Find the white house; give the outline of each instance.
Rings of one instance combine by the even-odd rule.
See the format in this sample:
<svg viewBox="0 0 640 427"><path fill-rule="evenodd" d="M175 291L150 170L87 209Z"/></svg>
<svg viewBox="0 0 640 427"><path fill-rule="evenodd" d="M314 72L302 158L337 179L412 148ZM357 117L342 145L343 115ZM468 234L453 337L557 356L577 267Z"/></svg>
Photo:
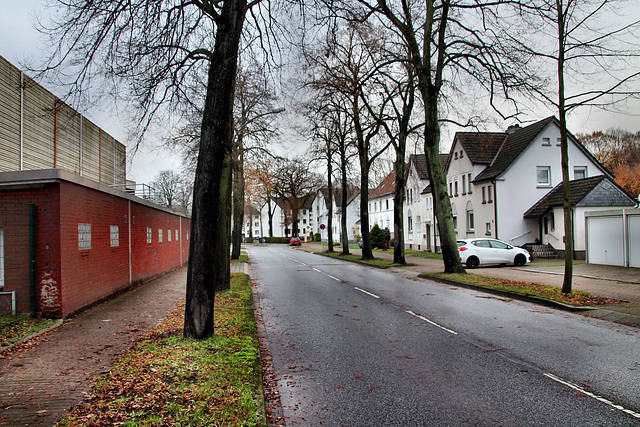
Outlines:
<svg viewBox="0 0 640 427"><path fill-rule="evenodd" d="M369 193L369 218L370 226L378 225L381 229L388 228L393 239L394 233L394 198L396 187L396 172L392 171L376 188Z"/></svg>
<svg viewBox="0 0 640 427"><path fill-rule="evenodd" d="M438 252L439 244L439 234L437 230L435 217L433 209L433 198L425 155L411 155L409 161L406 182L405 198L403 207L404 217L405 246L407 249ZM440 155L441 166L445 169L449 155Z"/></svg>
<svg viewBox="0 0 640 427"><path fill-rule="evenodd" d="M311 205L310 210L314 216L314 233L321 233L321 241L328 241L329 236L328 221L329 206L328 205L328 190L324 188L318 191ZM347 231L349 241L355 241L359 233L360 211L360 190L356 187L350 187L348 192L346 213L347 217ZM341 216L344 211L342 208L342 190L338 188L333 188L333 197L334 201L333 205L332 228L332 236L335 242L340 241L341 227ZM321 224L325 226L324 230L320 229Z"/></svg>
<svg viewBox="0 0 640 427"><path fill-rule="evenodd" d="M447 178L458 238L485 236L498 238L514 245L539 243L552 245L562 256L564 249L564 232L562 208L555 203L562 179L560 147L560 129L558 120L553 116L525 127L511 127L504 133L457 133L450 150L447 172ZM577 257L583 257L585 249L584 232L584 208L617 209L626 206L634 206L634 200L615 184L611 175L573 135L569 134L569 169L573 180L572 187L575 193L573 197L575 229L574 245ZM595 181L583 179L604 176ZM608 191L612 197L601 197Z"/></svg>

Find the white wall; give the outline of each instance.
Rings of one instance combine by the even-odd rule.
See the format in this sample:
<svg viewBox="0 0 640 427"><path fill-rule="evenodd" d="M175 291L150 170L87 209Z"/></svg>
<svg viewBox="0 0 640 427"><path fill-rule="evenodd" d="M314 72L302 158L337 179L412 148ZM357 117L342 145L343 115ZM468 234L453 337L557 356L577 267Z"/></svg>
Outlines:
<svg viewBox="0 0 640 427"><path fill-rule="evenodd" d="M496 183L496 201L498 208L497 220L498 224L498 238L514 245L522 245L533 241L538 237L538 220L524 220L523 216L526 211L562 181L560 146L556 142L560 135L559 127L552 122L529 146L511 166L502 175ZM572 180L574 166L587 166L587 177L601 175L602 171L570 139L569 144L569 168ZM551 170L551 185L537 186L537 166L549 166ZM545 137L550 139L551 145L542 145ZM556 249L564 249L564 244L561 240L559 248L555 245ZM560 225L556 215L556 231Z"/></svg>

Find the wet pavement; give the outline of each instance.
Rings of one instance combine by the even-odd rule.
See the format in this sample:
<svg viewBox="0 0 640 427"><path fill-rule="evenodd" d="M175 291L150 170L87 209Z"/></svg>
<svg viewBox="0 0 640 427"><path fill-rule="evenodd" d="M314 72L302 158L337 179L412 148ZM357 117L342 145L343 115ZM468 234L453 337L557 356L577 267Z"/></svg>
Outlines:
<svg viewBox="0 0 640 427"><path fill-rule="evenodd" d="M612 266L588 264L577 259L574 263L573 282L572 289L582 291L608 298L626 301L626 303L601 306L594 310L584 311L584 315L631 325L640 326L640 269ZM537 259L523 267L500 266L476 268L473 273L514 280L541 283L553 286L562 287L564 272L564 259ZM396 272L412 275L430 272L443 272L443 265L441 260L407 256L406 262L415 265L391 269ZM327 249L320 244L308 243L300 248L301 250L317 252ZM375 257L383 259L393 259L393 250L383 252L374 252ZM360 249L350 249L351 254L361 254Z"/></svg>

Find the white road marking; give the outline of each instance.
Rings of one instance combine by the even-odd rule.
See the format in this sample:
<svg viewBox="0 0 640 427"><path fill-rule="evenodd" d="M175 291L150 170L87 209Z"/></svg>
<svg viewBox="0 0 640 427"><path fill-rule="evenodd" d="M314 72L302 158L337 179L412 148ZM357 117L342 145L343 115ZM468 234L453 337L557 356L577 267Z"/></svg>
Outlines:
<svg viewBox="0 0 640 427"><path fill-rule="evenodd" d="M322 271L316 268L314 268L312 267L313 270L317 272L325 274L322 272Z"/></svg>
<svg viewBox="0 0 640 427"><path fill-rule="evenodd" d="M420 319L437 327L450 333L454 335L457 335L458 333L439 324L424 317L413 312L409 310L410 311L405 311L408 313Z"/></svg>
<svg viewBox="0 0 640 427"><path fill-rule="evenodd" d="M587 391L579 387L552 374L548 373L544 373L543 375L557 382L573 389L585 395L593 398L605 404L628 414L636 418L640 419L640 413L635 412L631 410L627 409L593 393Z"/></svg>
<svg viewBox="0 0 640 427"><path fill-rule="evenodd" d="M377 299L378 299L381 297L379 296L362 289L358 287L355 287L353 288L368 295Z"/></svg>
<svg viewBox="0 0 640 427"><path fill-rule="evenodd" d="M329 275L327 274L328 277L337 281L342 282L342 280L331 275Z"/></svg>

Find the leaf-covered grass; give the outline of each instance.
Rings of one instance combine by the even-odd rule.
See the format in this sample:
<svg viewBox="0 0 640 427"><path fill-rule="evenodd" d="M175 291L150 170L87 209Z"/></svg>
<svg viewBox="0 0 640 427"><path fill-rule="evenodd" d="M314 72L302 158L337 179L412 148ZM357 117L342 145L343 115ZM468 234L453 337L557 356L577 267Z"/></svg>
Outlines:
<svg viewBox="0 0 640 427"><path fill-rule="evenodd" d="M432 273L422 273L420 277L439 279L459 283L520 295L554 301L575 306L589 306L627 303L627 301L616 300L595 295L580 291L576 291L566 294L561 293L561 288L532 282L525 282L474 274Z"/></svg>
<svg viewBox="0 0 640 427"><path fill-rule="evenodd" d="M241 253L238 259L237 260L231 259L231 262L249 262L249 260L248 256L246 252L241 252Z"/></svg>
<svg viewBox="0 0 640 427"><path fill-rule="evenodd" d="M153 331L145 336L129 354L123 357L111 371L99 379L86 402L76 408L66 418L59 422L58 426L101 426L105 425L146 426L193 426L197 425L218 426L255 426L264 424L264 418L257 409L261 398L261 368L249 276L242 274L232 274L230 290L216 295L215 308L215 336L204 340L183 339L182 334L184 305L179 306Z"/></svg>
<svg viewBox="0 0 640 427"><path fill-rule="evenodd" d="M401 267L410 265L412 264L407 264L403 265L394 263L390 260L376 258L372 260L363 260L361 255L357 255L353 254L349 255L344 255L340 252L315 252L318 254L331 257L349 261L369 265L376 267L385 269L393 267Z"/></svg>
<svg viewBox="0 0 640 427"><path fill-rule="evenodd" d="M40 319L29 316L19 315L21 316L5 314L6 315L0 315L0 347L4 347L10 345L39 331L43 330L52 326L56 323L57 319Z"/></svg>

